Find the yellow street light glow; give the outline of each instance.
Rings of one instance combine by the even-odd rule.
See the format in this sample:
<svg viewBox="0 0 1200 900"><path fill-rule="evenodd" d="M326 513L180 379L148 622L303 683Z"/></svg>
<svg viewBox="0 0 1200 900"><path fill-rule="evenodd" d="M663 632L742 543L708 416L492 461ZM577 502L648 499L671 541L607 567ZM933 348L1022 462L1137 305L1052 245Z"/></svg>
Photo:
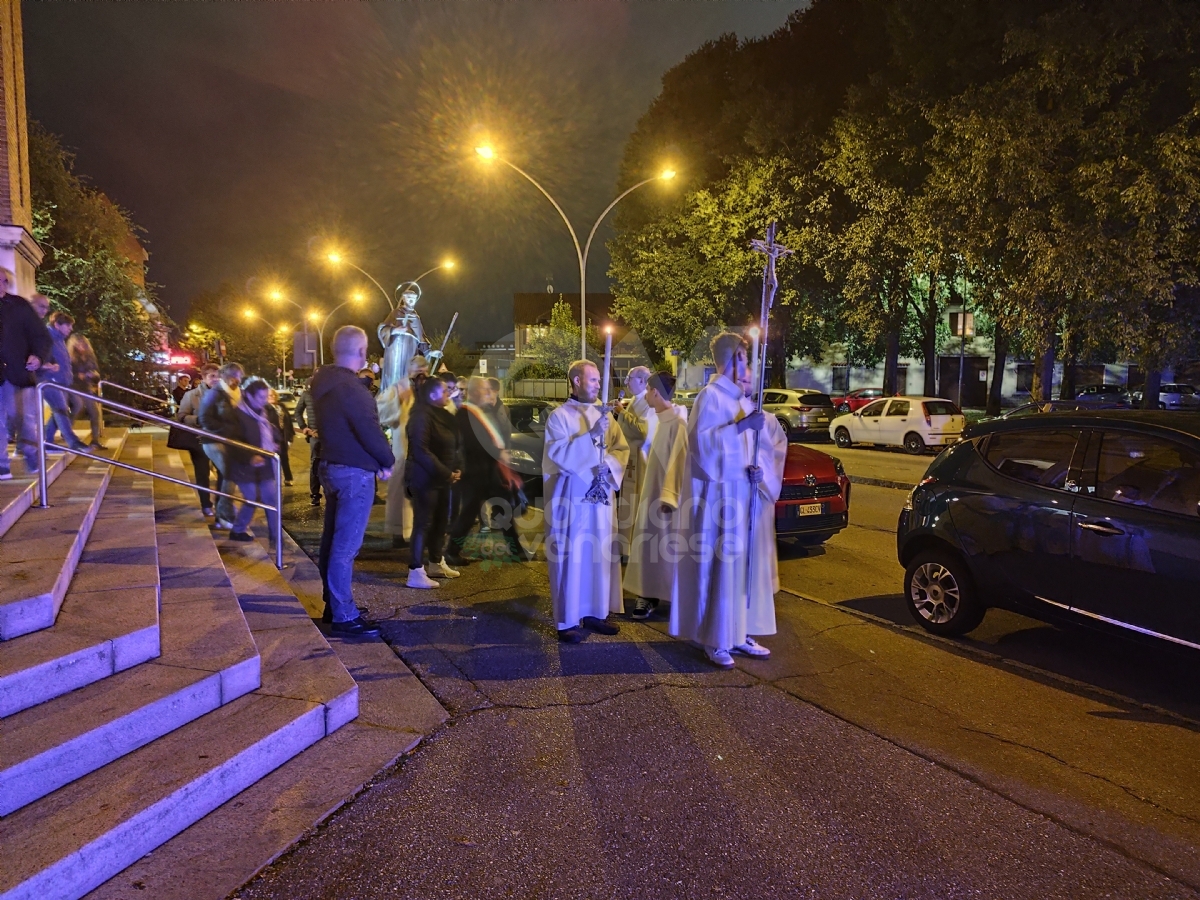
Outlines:
<svg viewBox="0 0 1200 900"><path fill-rule="evenodd" d="M286 325L280 325L277 329L279 333L283 333L290 330L290 326Z"/></svg>
<svg viewBox="0 0 1200 900"><path fill-rule="evenodd" d="M677 174L675 170L668 168L663 170L659 177L664 180L670 180L674 178Z"/></svg>
<svg viewBox="0 0 1200 900"><path fill-rule="evenodd" d="M247 318L254 318L256 314L255 314L253 310L249 308L243 309L243 315Z"/></svg>
<svg viewBox="0 0 1200 900"><path fill-rule="evenodd" d="M351 296L351 300L357 303L365 301L365 295L360 291L355 291Z"/></svg>
<svg viewBox="0 0 1200 900"><path fill-rule="evenodd" d="M494 149L488 145L484 145L475 148L476 153L482 158L486 160L492 160L495 156Z"/></svg>
<svg viewBox="0 0 1200 900"><path fill-rule="evenodd" d="M342 254L335 251L328 253L326 258L331 264L336 265L340 264L343 260Z"/></svg>
<svg viewBox="0 0 1200 900"><path fill-rule="evenodd" d="M280 301L284 299L284 295L279 289L274 289L269 292L268 296L271 300L276 302Z"/></svg>
<svg viewBox="0 0 1200 900"><path fill-rule="evenodd" d="M443 267L447 269L453 269L456 265L453 260L447 260L443 263Z"/></svg>
<svg viewBox="0 0 1200 900"><path fill-rule="evenodd" d="M314 323L318 321L320 317L319 313L314 311L309 313L307 317L309 321Z"/></svg>

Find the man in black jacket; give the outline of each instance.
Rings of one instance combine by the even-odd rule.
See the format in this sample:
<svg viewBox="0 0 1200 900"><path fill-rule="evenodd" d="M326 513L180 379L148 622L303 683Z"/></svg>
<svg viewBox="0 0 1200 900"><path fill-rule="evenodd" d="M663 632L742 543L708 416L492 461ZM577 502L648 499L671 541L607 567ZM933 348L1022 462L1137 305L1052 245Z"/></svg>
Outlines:
<svg viewBox="0 0 1200 900"><path fill-rule="evenodd" d="M35 473L38 467L37 440L37 421L41 411L36 399L36 373L48 358L51 341L48 331L35 310L25 299L12 293L16 278L10 270L0 268L0 452L0 480L12 479L7 453L9 420L15 421L17 446L25 457L28 473Z"/></svg>
<svg viewBox="0 0 1200 900"><path fill-rule="evenodd" d="M378 636L379 627L369 624L359 615L352 594L353 561L362 544L371 509L376 475L386 482L396 461L379 421L374 399L355 374L366 364L367 334L356 326L342 326L331 340L335 364L321 367L312 378L309 389L322 433L318 461L321 486L325 489L325 512L319 562L327 608L334 634L357 636Z"/></svg>
<svg viewBox="0 0 1200 900"><path fill-rule="evenodd" d="M310 466L309 483L311 504L316 507L321 503L321 487L319 477L319 468L320 436L317 416L310 390L307 386L301 394L294 411L294 420L299 429L306 437L310 446Z"/></svg>

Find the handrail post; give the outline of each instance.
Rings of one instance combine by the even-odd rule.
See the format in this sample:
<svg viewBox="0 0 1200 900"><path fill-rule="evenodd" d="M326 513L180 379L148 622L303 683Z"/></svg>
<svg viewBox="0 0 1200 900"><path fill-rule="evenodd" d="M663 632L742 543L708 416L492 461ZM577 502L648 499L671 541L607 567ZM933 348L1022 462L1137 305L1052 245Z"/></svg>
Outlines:
<svg viewBox="0 0 1200 900"><path fill-rule="evenodd" d="M39 507L43 509L48 508L48 492L47 459L45 440L44 402L44 389L45 383L38 383L35 388L35 392L37 411L37 423L36 430L37 436L39 469L38 473ZM22 416L28 416L28 411L22 411Z"/></svg>
<svg viewBox="0 0 1200 900"><path fill-rule="evenodd" d="M275 543L276 547L275 554L275 563L278 570L282 570L284 566L282 540L283 533L282 518L283 511L282 506L282 478L280 453L278 452L273 455L273 465L275 477L275 494L276 514Z"/></svg>

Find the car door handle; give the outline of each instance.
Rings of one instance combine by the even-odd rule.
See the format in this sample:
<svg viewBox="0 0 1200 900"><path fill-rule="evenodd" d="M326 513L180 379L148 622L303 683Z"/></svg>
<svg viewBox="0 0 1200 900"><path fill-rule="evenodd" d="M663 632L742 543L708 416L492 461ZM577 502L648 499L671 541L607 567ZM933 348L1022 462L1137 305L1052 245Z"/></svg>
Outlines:
<svg viewBox="0 0 1200 900"><path fill-rule="evenodd" d="M1101 523L1081 521L1077 524L1081 528L1094 532L1103 536L1117 536L1126 533L1121 529L1107 523Z"/></svg>

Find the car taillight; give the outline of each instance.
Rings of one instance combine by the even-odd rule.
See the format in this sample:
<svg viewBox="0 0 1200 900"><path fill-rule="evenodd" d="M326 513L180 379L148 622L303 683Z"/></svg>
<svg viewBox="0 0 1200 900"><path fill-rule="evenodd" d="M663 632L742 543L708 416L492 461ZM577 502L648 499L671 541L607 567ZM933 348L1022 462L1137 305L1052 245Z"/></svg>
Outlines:
<svg viewBox="0 0 1200 900"><path fill-rule="evenodd" d="M931 416L926 405L922 403L922 408L927 426L931 426L932 423Z"/></svg>
<svg viewBox="0 0 1200 900"><path fill-rule="evenodd" d="M803 413L806 413L814 411L815 407L805 406L792 406L791 408L795 411Z"/></svg>

